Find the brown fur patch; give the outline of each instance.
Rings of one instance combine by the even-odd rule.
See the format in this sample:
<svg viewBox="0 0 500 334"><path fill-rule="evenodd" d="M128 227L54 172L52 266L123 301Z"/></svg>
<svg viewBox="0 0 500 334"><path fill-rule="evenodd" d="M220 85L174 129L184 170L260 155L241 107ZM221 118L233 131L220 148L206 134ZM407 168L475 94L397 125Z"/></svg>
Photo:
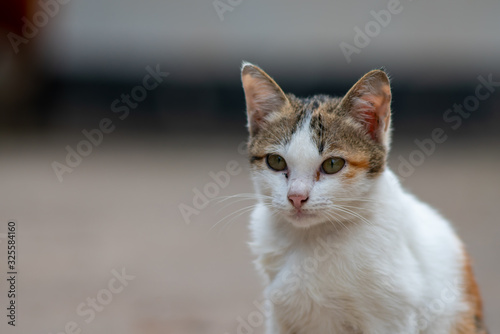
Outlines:
<svg viewBox="0 0 500 334"><path fill-rule="evenodd" d="M482 306L482 301L478 285L475 279L470 258L464 248L465 262L463 267L464 275L465 295L466 301L469 307L468 311L460 316L450 334L488 334L487 330L484 324Z"/></svg>
<svg viewBox="0 0 500 334"><path fill-rule="evenodd" d="M372 177L381 173L385 166L387 153L385 147L371 138L356 121L339 108L341 98L333 98L323 95L319 95L304 99L300 99L289 93L287 97L290 103L285 105L271 117L265 120L260 126L260 131L249 138L249 152L252 162L256 162L256 157L262 157L270 153L272 146L285 145L290 141L293 134L302 124L307 114L312 115L310 124L313 140L318 148L318 152L325 157L334 156L333 152L345 152L345 159L353 168L351 177L363 172Z"/></svg>

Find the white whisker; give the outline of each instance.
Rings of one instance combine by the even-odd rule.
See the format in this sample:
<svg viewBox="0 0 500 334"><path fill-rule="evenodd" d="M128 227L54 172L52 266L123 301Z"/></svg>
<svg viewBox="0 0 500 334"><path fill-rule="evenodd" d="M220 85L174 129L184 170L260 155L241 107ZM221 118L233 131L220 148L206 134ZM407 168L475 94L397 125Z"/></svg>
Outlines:
<svg viewBox="0 0 500 334"><path fill-rule="evenodd" d="M252 210L257 206L260 204L254 204L243 208L241 208L229 214L223 218L213 225L210 229L211 230L217 226L218 224L234 215L236 215L240 212L244 211L245 210Z"/></svg>

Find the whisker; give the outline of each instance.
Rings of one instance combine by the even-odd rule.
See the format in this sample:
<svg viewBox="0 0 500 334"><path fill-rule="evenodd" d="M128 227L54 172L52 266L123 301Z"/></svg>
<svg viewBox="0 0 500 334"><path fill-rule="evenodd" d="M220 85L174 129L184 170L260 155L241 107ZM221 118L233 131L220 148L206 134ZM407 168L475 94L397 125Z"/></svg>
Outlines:
<svg viewBox="0 0 500 334"><path fill-rule="evenodd" d="M335 198L335 201L355 201L366 202L379 203L379 200L377 200L369 198L355 197L357 198Z"/></svg>
<svg viewBox="0 0 500 334"><path fill-rule="evenodd" d="M241 208L229 214L220 220L212 226L209 230L211 230L217 226L218 224L232 216L237 214L242 211L246 210L250 210L255 208L255 207L259 205L260 204L254 204L243 208Z"/></svg>
<svg viewBox="0 0 500 334"><path fill-rule="evenodd" d="M219 233L222 234L235 219L246 213L250 212L255 208L253 207L248 207L246 208L237 214L232 217L232 218L225 222Z"/></svg>
<svg viewBox="0 0 500 334"><path fill-rule="evenodd" d="M255 199L272 198L271 196L259 194L251 193L240 193L242 194L238 194L227 196L221 196L215 197L209 200L212 201L219 200L219 202L223 202L234 198L242 198Z"/></svg>
<svg viewBox="0 0 500 334"><path fill-rule="evenodd" d="M330 212L325 212L328 216L332 218L339 224L344 228L351 232L349 228L337 217L334 214L338 215L345 220L346 220L346 218L338 213ZM337 233L338 231L337 226L338 225L332 222L331 222L336 228Z"/></svg>
<svg viewBox="0 0 500 334"><path fill-rule="evenodd" d="M236 199L235 201L228 203L227 203L218 210L217 213L221 212L224 209L230 206L243 201L252 200L256 200L252 198L239 198L241 199Z"/></svg>
<svg viewBox="0 0 500 334"><path fill-rule="evenodd" d="M333 206L336 208L336 209L353 216L358 218L369 225L373 225L369 220L357 213L347 208L344 208L340 206L336 205Z"/></svg>
<svg viewBox="0 0 500 334"><path fill-rule="evenodd" d="M237 218L244 214L249 212L253 210L258 206L260 205L264 205L265 206L271 210L271 216L277 215L279 212L275 210L270 206L266 203L256 203L256 204L245 207L238 210L225 217L224 219L229 217L228 216L234 215L231 218L225 222L220 232L221 233L223 233L231 224Z"/></svg>

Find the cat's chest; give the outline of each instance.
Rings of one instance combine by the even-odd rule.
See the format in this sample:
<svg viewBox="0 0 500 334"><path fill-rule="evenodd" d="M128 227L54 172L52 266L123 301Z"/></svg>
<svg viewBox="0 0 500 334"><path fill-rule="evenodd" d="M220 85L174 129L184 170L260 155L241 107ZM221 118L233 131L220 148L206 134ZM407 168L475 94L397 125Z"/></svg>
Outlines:
<svg viewBox="0 0 500 334"><path fill-rule="evenodd" d="M270 280L269 290L275 295L274 299L280 299L276 296L287 294L287 299L308 300L308 302L326 306L332 304L343 304L352 299L352 289L359 288L362 283L359 278L360 272L369 270L367 266L359 265L353 268L352 262L347 258L332 253L336 250L319 249L319 248L307 252L294 250L283 254L263 254L258 261Z"/></svg>
<svg viewBox="0 0 500 334"><path fill-rule="evenodd" d="M352 259L349 254L355 251L346 249L342 251L335 247L319 247L295 249L285 252L262 254L258 260L264 272L268 275L270 282L266 290L266 296L273 302L275 316L282 319L292 327L304 328L309 333L362 333L362 329L369 325L359 319L368 319L367 314L383 314L385 306L391 307L391 302L388 297L395 292L386 289L392 289L393 283L384 285L382 277L376 283L374 273L378 271L369 260L363 261ZM370 280L365 279L370 276Z"/></svg>

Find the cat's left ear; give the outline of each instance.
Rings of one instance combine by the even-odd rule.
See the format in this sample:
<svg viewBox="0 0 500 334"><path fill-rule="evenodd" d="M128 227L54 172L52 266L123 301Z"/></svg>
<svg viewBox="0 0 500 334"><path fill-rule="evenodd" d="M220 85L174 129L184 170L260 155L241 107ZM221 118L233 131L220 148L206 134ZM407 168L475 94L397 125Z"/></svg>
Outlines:
<svg viewBox="0 0 500 334"><path fill-rule="evenodd" d="M266 121L267 118L273 113L281 111L285 105L289 104L288 98L275 81L260 68L250 63L244 62L242 66L241 73L242 82L244 90L247 108L248 120L248 127L251 136L255 135Z"/></svg>
<svg viewBox="0 0 500 334"><path fill-rule="evenodd" d="M387 147L390 145L391 100L390 80L385 72L381 70L373 70L364 75L348 92L342 100L340 106L341 110L352 116L356 120L363 126L367 134L375 141L381 143Z"/></svg>

